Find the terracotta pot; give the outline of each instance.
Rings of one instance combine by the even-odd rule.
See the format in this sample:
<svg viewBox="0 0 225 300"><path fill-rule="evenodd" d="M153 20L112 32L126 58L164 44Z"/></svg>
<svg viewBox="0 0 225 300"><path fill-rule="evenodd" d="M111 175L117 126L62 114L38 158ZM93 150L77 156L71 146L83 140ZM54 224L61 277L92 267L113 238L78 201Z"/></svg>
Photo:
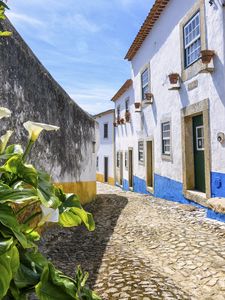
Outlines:
<svg viewBox="0 0 225 300"><path fill-rule="evenodd" d="M179 79L179 74L177 73L172 73L170 74L169 75L169 79L171 84L177 84L177 83Z"/></svg>
<svg viewBox="0 0 225 300"><path fill-rule="evenodd" d="M141 107L141 103L139 102L135 102L134 105L135 103L135 108L138 109Z"/></svg>
<svg viewBox="0 0 225 300"><path fill-rule="evenodd" d="M214 51L210 50L203 50L202 49L201 54L202 63L207 64L209 64L210 63L212 58L213 58L214 54L215 54Z"/></svg>
<svg viewBox="0 0 225 300"><path fill-rule="evenodd" d="M152 93L145 93L145 100L150 101L152 101L153 95Z"/></svg>
<svg viewBox="0 0 225 300"><path fill-rule="evenodd" d="M130 120L131 115L130 112L126 112L125 114L125 118L126 122L129 122Z"/></svg>
<svg viewBox="0 0 225 300"><path fill-rule="evenodd" d="M120 125L120 119L117 119L117 124Z"/></svg>
<svg viewBox="0 0 225 300"><path fill-rule="evenodd" d="M125 124L125 120L123 118L121 119L120 120L120 124Z"/></svg>

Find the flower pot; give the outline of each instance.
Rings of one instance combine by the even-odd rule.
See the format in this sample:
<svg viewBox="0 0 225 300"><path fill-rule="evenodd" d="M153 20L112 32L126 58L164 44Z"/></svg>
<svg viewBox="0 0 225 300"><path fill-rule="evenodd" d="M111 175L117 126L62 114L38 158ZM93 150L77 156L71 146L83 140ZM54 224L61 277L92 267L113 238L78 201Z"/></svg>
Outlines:
<svg viewBox="0 0 225 300"><path fill-rule="evenodd" d="M113 123L114 127L117 127L117 122L115 122Z"/></svg>
<svg viewBox="0 0 225 300"><path fill-rule="evenodd" d="M202 63L204 64L208 64L210 63L212 58L213 58L214 54L215 54L214 51L210 50L203 50L201 51L201 55Z"/></svg>
<svg viewBox="0 0 225 300"><path fill-rule="evenodd" d="M135 102L137 103L133 103L135 104L135 108L138 109L141 107L141 103L139 102Z"/></svg>
<svg viewBox="0 0 225 300"><path fill-rule="evenodd" d="M118 117L117 121L117 125L120 125L120 119Z"/></svg>
<svg viewBox="0 0 225 300"><path fill-rule="evenodd" d="M179 79L179 74L177 73L173 73L169 74L170 85L171 84L177 84L177 83Z"/></svg>
<svg viewBox="0 0 225 300"><path fill-rule="evenodd" d="M121 119L120 120L120 124L123 124L121 125L125 124L125 120L123 118Z"/></svg>
<svg viewBox="0 0 225 300"><path fill-rule="evenodd" d="M130 112L126 112L125 114L125 118L126 122L130 122L130 118L131 116Z"/></svg>
<svg viewBox="0 0 225 300"><path fill-rule="evenodd" d="M145 93L145 101L152 103L153 101L153 94L151 93Z"/></svg>

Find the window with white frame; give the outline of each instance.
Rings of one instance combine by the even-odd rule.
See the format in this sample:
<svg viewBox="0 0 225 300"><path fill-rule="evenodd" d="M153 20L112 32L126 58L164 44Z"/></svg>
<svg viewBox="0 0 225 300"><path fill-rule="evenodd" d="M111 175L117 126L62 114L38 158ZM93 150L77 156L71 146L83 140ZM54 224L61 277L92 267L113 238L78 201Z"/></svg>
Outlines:
<svg viewBox="0 0 225 300"><path fill-rule="evenodd" d="M196 13L191 19L184 27L184 48L185 68L186 68L192 64L200 58L201 50L201 43L200 22L200 12Z"/></svg>
<svg viewBox="0 0 225 300"><path fill-rule="evenodd" d="M108 138L108 123L105 123L104 126L104 137L105 139Z"/></svg>
<svg viewBox="0 0 225 300"><path fill-rule="evenodd" d="M117 109L117 120L121 119L120 118L120 106L118 106Z"/></svg>
<svg viewBox="0 0 225 300"><path fill-rule="evenodd" d="M139 141L138 144L138 160L140 163L144 163L144 143L143 141Z"/></svg>
<svg viewBox="0 0 225 300"><path fill-rule="evenodd" d="M117 168L121 167L120 166L120 152L117 152L117 156L116 163Z"/></svg>
<svg viewBox="0 0 225 300"><path fill-rule="evenodd" d="M147 68L142 72L141 76L141 80L142 96L142 100L145 100L146 98L145 94L149 92L149 68Z"/></svg>
<svg viewBox="0 0 225 300"><path fill-rule="evenodd" d="M128 112L129 112L129 98L127 98L125 102L125 111Z"/></svg>
<svg viewBox="0 0 225 300"><path fill-rule="evenodd" d="M127 170L128 166L128 152L126 150L125 155L125 167Z"/></svg>
<svg viewBox="0 0 225 300"><path fill-rule="evenodd" d="M98 171L99 167L99 157L97 155L96 160L96 168Z"/></svg>
<svg viewBox="0 0 225 300"><path fill-rule="evenodd" d="M163 155L167 155L170 156L171 154L171 139L170 135L171 131L171 127L170 122L166 122L162 123L162 153Z"/></svg>

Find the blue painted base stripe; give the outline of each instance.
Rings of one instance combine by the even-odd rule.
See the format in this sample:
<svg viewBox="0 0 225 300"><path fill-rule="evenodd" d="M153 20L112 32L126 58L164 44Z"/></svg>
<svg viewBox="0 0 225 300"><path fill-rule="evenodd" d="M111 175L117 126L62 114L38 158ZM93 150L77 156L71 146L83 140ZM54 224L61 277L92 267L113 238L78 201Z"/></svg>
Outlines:
<svg viewBox="0 0 225 300"><path fill-rule="evenodd" d="M207 217L218 221L225 222L225 214L218 213L199 204L187 199L183 196L183 183L173 180L172 179L155 174L154 177L154 197L184 204L192 205L199 208L204 209ZM225 197L225 174L212 172L211 175L212 193L212 197ZM134 175L133 180L134 184L133 191L140 194L153 195L148 192L147 188L146 181ZM128 191L129 189L129 184L127 179L123 179L123 190Z"/></svg>
<svg viewBox="0 0 225 300"><path fill-rule="evenodd" d="M211 187L212 197L225 197L225 174L216 172L211 172Z"/></svg>

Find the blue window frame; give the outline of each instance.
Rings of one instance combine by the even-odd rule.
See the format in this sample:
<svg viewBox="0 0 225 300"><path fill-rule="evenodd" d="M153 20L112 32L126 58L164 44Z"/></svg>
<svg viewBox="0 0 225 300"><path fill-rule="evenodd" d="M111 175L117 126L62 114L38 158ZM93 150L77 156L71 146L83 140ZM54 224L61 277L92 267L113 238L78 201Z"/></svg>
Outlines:
<svg viewBox="0 0 225 300"><path fill-rule="evenodd" d="M149 92L149 70L147 67L141 75L141 79L142 95L142 100L145 100L146 96L145 98L145 94Z"/></svg>

